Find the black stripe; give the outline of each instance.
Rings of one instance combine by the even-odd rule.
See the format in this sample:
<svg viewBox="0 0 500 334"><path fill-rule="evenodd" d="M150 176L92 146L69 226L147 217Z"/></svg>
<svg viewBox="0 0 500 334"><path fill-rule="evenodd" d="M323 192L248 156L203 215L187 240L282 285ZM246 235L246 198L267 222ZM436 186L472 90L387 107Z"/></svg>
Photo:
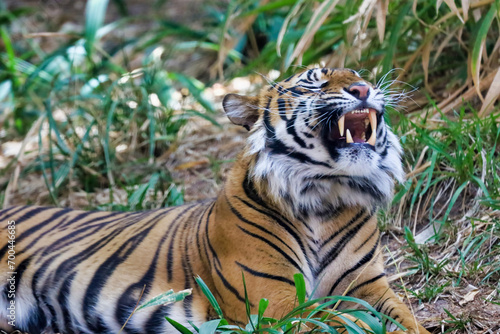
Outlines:
<svg viewBox="0 0 500 334"><path fill-rule="evenodd" d="M363 220L356 225L343 236L341 240L334 245L327 254L321 261L319 268L316 268L314 273L315 277L318 277L322 271L326 269L328 265L334 261L340 254L345 245L349 243L356 235L359 231L366 223L366 222L372 218L372 215L367 215Z"/></svg>
<svg viewBox="0 0 500 334"><path fill-rule="evenodd" d="M353 291L359 289L359 287L369 284L379 279L380 278L385 276L385 273L383 273L359 285L355 288L350 290L347 294L348 295ZM391 297L387 297L383 302L376 307L376 309L379 313L381 311L385 304Z"/></svg>
<svg viewBox="0 0 500 334"><path fill-rule="evenodd" d="M293 75L284 80L284 82L288 82L296 76L296 75L297 74Z"/></svg>
<svg viewBox="0 0 500 334"><path fill-rule="evenodd" d="M378 226L375 226L375 229L373 231L365 241L354 250L354 253L360 250L362 247L366 245L369 240L370 240L377 234L378 230Z"/></svg>
<svg viewBox="0 0 500 334"><path fill-rule="evenodd" d="M320 248L322 248L333 239L343 232L349 227L361 218L366 212L366 210L364 209L362 209L346 224L340 229L331 235L331 236L321 243Z"/></svg>
<svg viewBox="0 0 500 334"><path fill-rule="evenodd" d="M180 240L184 241L184 256L182 256L182 266L184 273L184 283L185 281L184 289L189 289L192 287L191 282L195 287L199 287L193 280L194 275L190 257L189 256L189 246L191 246L191 241L189 240L191 235L189 232L193 230L191 224L185 223L183 233L181 236ZM193 309L192 311L193 303L193 296L194 295L190 294L183 299L183 304L186 321L188 322L193 320ZM199 216L200 212L200 208L198 207L193 210L190 215L186 220L186 222L190 222L194 221L194 217Z"/></svg>
<svg viewBox="0 0 500 334"><path fill-rule="evenodd" d="M132 215L144 215L149 213L147 212L133 212L131 213L114 211L116 212L89 211L81 211L78 215L73 218L62 225L61 228L66 228L70 226L77 225L80 223L86 226L90 223L93 222L106 219L117 216L122 215L122 218ZM85 218L89 218L96 215L99 215L91 220L85 220ZM107 214L103 216L98 216L104 213ZM110 223L117 221L115 220L111 220Z"/></svg>
<svg viewBox="0 0 500 334"><path fill-rule="evenodd" d="M311 158L305 154L300 152L295 151L294 149L289 147L283 142L277 138L273 136L268 136L267 141L268 139L268 146L271 150L271 154L281 155L285 155L302 163L327 167L328 168L332 168L330 165L324 162L318 161Z"/></svg>
<svg viewBox="0 0 500 334"><path fill-rule="evenodd" d="M174 259L173 254L174 256L174 244L176 240L177 231L178 231L180 225L178 225L173 228L171 237L170 237L167 256L167 281L170 282L172 281L173 273L173 269Z"/></svg>
<svg viewBox="0 0 500 334"><path fill-rule="evenodd" d="M44 207L35 207L33 208L29 208L29 211L24 213L24 214L16 219L16 226L40 213L54 208ZM45 226L45 218L43 221L34 226L26 232L16 235L16 243L19 243L23 239L25 234L28 233L28 235L32 233L43 226ZM0 251L0 258L1 260L8 250L8 243Z"/></svg>
<svg viewBox="0 0 500 334"><path fill-rule="evenodd" d="M72 232L64 235L59 239L55 241L49 246L44 249L42 255L46 255L52 252L58 251L65 247L70 247L75 244L75 243L88 237L92 237L98 231L114 223L119 224L125 219L126 219L127 226L139 221L148 214L144 212L138 213L131 219L129 214L117 219L110 221L107 219L115 216L115 212L108 215L96 217L90 220L83 220L83 226ZM69 221L61 224L61 226L77 223L88 215L81 214ZM88 231L88 233L84 234L82 233ZM92 225L95 223L100 223L98 224ZM123 226L124 229L126 226Z"/></svg>
<svg viewBox="0 0 500 334"><path fill-rule="evenodd" d="M168 304L158 308L151 316L147 321L144 327L144 333L166 333L165 328L166 324L168 323L165 318L170 316L170 309L175 304Z"/></svg>
<svg viewBox="0 0 500 334"><path fill-rule="evenodd" d="M221 272L216 264L214 264L214 267L218 276L221 280L223 284L226 288L227 289L237 297L237 299L243 302L245 302L245 300L239 293L227 280Z"/></svg>
<svg viewBox="0 0 500 334"><path fill-rule="evenodd" d="M282 119L286 121L287 120L286 115L287 110L286 101L282 98L278 98L277 100L278 108L278 112L281 118Z"/></svg>
<svg viewBox="0 0 500 334"><path fill-rule="evenodd" d="M268 206L268 205L260 196L257 192L254 185L253 180L249 177L248 173L247 173L243 182L242 186L245 193L248 198L259 205L263 207L268 212L264 213L269 216L278 222L282 226L288 226L298 231L295 225L284 217L281 213L274 209ZM305 225L311 233L313 231L309 226Z"/></svg>
<svg viewBox="0 0 500 334"><path fill-rule="evenodd" d="M271 236L277 240L291 251L297 259L299 261L299 257L297 253L284 241L272 232L261 226L255 223L248 220L241 215L241 213L236 210L230 203L226 195L225 197L226 201L232 213L241 221L260 230L261 231Z"/></svg>
<svg viewBox="0 0 500 334"><path fill-rule="evenodd" d="M246 234L262 241L274 249L279 253L301 273L303 273L301 267L297 264L298 263L294 260L287 254L273 243L272 242L257 234L255 234L247 230L240 226L238 226L239 229Z"/></svg>
<svg viewBox="0 0 500 334"><path fill-rule="evenodd" d="M221 263L216 252L213 247L210 240L208 226L209 228L209 220L213 211L213 209L215 206L215 201L210 208L209 212L207 216L205 227L205 230L204 239L207 243L209 247L210 253L211 251L212 256L215 260L217 265L221 266Z"/></svg>
<svg viewBox="0 0 500 334"><path fill-rule="evenodd" d="M256 211L268 217L273 220L289 234L290 234L293 239L299 246L301 250L304 255L306 254L306 251L303 243L299 236L289 225L289 221L288 224L280 218L273 215L268 212L267 212L256 207L247 201L236 196L234 196L247 206Z"/></svg>
<svg viewBox="0 0 500 334"><path fill-rule="evenodd" d="M124 242L121 245L113 254L107 256L106 260L103 262L95 272L85 292L82 304L83 310L83 317L86 321L88 328L96 332L101 332L102 328L100 324L96 323L96 319L101 319L95 308L101 295L101 291L104 287L111 276L119 265L123 263L135 250L141 244L151 231L159 220L161 220L162 213L161 213L151 218L149 221L143 223L141 227L143 230L140 232L134 233L134 235Z"/></svg>
<svg viewBox="0 0 500 334"><path fill-rule="evenodd" d="M295 286L295 285L294 281L282 276L274 275L254 270L236 261L235 263L241 268L252 275L258 277L263 277L263 278L275 280L287 283L293 286Z"/></svg>
<svg viewBox="0 0 500 334"><path fill-rule="evenodd" d="M393 306L390 310L386 311L388 312L383 314L385 314L390 317L391 317L391 313L393 312L395 307Z"/></svg>
<svg viewBox="0 0 500 334"><path fill-rule="evenodd" d="M303 87L298 86L294 86L287 89L287 92L291 93L293 97L299 97L308 93L309 93L309 91L302 88Z"/></svg>
<svg viewBox="0 0 500 334"><path fill-rule="evenodd" d="M62 311L63 317L62 321L64 332L72 333L76 332L75 328L73 327L73 323L71 319L71 315L69 311L71 308L69 302L71 298L70 297L71 286L73 282L74 276L76 275L76 271L69 276L65 280L60 290L58 295L57 300Z"/></svg>
<svg viewBox="0 0 500 334"><path fill-rule="evenodd" d="M304 140L298 136L297 132L296 131L295 125L300 108L305 108L305 102L303 101L302 100L294 111L291 118L289 120L285 118L286 124L287 133L292 136L294 141L301 147L304 148L308 148Z"/></svg>
<svg viewBox="0 0 500 334"><path fill-rule="evenodd" d="M312 75L314 71L312 70L308 70L306 75L308 80L311 81L313 80L312 76L310 75Z"/></svg>
<svg viewBox="0 0 500 334"><path fill-rule="evenodd" d="M61 225L62 224L68 220L68 217L66 216L56 225L52 227L46 231L40 234L26 246L16 254L20 255L27 251L33 251L33 249L36 243L41 240L45 241L48 240L44 237L48 234L57 230ZM42 248L44 247L43 245Z"/></svg>
<svg viewBox="0 0 500 334"><path fill-rule="evenodd" d="M12 217L14 216L21 211L29 207L25 206L13 206L11 207L6 209L0 210L0 219L3 220L9 217L9 216Z"/></svg>
<svg viewBox="0 0 500 334"><path fill-rule="evenodd" d="M206 243L202 242L202 240L200 240L200 234L201 228L204 218L204 217L210 209L211 205L207 205L204 210L200 216L197 222L196 237L196 244L197 246L199 259L202 261L206 258L207 262L209 261L208 256L208 252L206 248ZM203 252L202 249L202 243L203 245Z"/></svg>
<svg viewBox="0 0 500 334"><path fill-rule="evenodd" d="M377 249L379 245L379 238L373 248L358 261L354 266L347 270L343 272L343 273L337 280L332 287L329 293L330 296L343 279L344 279L350 274L369 262L374 256Z"/></svg>
<svg viewBox="0 0 500 334"><path fill-rule="evenodd" d="M139 281L132 284L124 291L116 304L115 317L119 324L125 324L128 318L133 311L135 306L138 302L136 298L144 290L143 296L147 296L150 292L152 284L154 280L158 262L159 255L166 239L171 231L170 227L157 243L155 254L145 273ZM136 333L141 333L144 331L135 330L131 328L131 322L128 322L124 329L125 332ZM164 306L159 306L160 310Z"/></svg>

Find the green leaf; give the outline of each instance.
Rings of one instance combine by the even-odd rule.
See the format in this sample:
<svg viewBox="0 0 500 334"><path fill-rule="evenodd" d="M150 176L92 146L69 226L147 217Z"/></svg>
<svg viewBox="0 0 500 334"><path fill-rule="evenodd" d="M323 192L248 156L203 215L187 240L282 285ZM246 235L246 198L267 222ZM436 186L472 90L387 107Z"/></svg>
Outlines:
<svg viewBox="0 0 500 334"><path fill-rule="evenodd" d="M62 153L66 155L70 155L71 151L68 147L63 139L61 134L55 121L53 117L52 108L49 100L48 100L44 102L46 108L47 114L47 118L49 122L50 128L54 133L57 141L57 145L60 149Z"/></svg>
<svg viewBox="0 0 500 334"><path fill-rule="evenodd" d="M223 318L223 314L221 309L217 301L212 293L208 287L205 283L201 278L202 277L198 276L194 279L200 287L203 293L207 298L214 309L218 315L221 319Z"/></svg>
<svg viewBox="0 0 500 334"><path fill-rule="evenodd" d="M250 304L247 291L245 279L243 271L242 272L242 278L244 290L245 305L246 309L246 314L249 321L249 324L247 327L248 330L252 330L254 331L256 330L251 314ZM249 325L252 325L251 326L251 328L249 328Z"/></svg>
<svg viewBox="0 0 500 334"><path fill-rule="evenodd" d="M200 334L214 334L216 331L221 321L221 319L216 319L204 323L200 326L199 331Z"/></svg>
<svg viewBox="0 0 500 334"><path fill-rule="evenodd" d="M443 217L442 222L445 222L460 194L468 184L469 182L468 180L461 185L459 186L453 195L446 211Z"/></svg>
<svg viewBox="0 0 500 334"><path fill-rule="evenodd" d="M361 310L355 310L357 311L353 311L345 312L360 320L370 327L370 328L374 333L375 334L384 334L386 333L385 328L385 322L380 322L379 319L375 318L370 314L365 311Z"/></svg>
<svg viewBox="0 0 500 334"><path fill-rule="evenodd" d="M306 287L304 278L302 274L301 273L298 273L294 274L294 279L296 290L297 297L298 299L299 305L301 305L305 302L306 296Z"/></svg>
<svg viewBox="0 0 500 334"><path fill-rule="evenodd" d="M142 184L134 192L129 198L128 200L129 206L133 209L137 206L142 206L142 204L149 189L154 189L159 179L160 175L159 173L154 173L151 177L148 183Z"/></svg>
<svg viewBox="0 0 500 334"><path fill-rule="evenodd" d="M188 296L192 294L192 289L188 289L179 291L180 292L174 292L172 289L168 291L159 295L140 305L135 311L136 313L142 309L153 306L161 305L165 305L173 303L184 300Z"/></svg>
<svg viewBox="0 0 500 334"><path fill-rule="evenodd" d="M181 333L184 334L193 334L191 331L184 326L172 319L168 317L165 317L166 320L176 329Z"/></svg>
<svg viewBox="0 0 500 334"><path fill-rule="evenodd" d="M258 324L260 327L260 324L263 318L263 315L269 304L269 300L265 298L264 298L259 301L258 316Z"/></svg>
<svg viewBox="0 0 500 334"><path fill-rule="evenodd" d="M350 334L366 334L366 332L358 325L353 321L350 319L346 317L341 313L342 314L337 314L337 318L338 316L344 322L343 327L348 330L346 331Z"/></svg>
<svg viewBox="0 0 500 334"><path fill-rule="evenodd" d="M276 0L278 1L273 1L264 5L259 5L256 9L243 13L242 17L244 17L259 14L267 11L271 11L282 8L283 7L287 7L295 4L297 0Z"/></svg>
<svg viewBox="0 0 500 334"><path fill-rule="evenodd" d="M472 74L473 79L477 89L479 91L479 85L478 81L479 77L479 70L481 59L481 55L484 44L489 30L496 13L497 9L495 5L491 5L490 9L482 21L476 37L475 38L474 46L472 52L471 68Z"/></svg>
<svg viewBox="0 0 500 334"><path fill-rule="evenodd" d="M412 2L407 2L402 8L399 12L394 25L391 31L391 35L389 40L389 44L386 49L386 53L383 62L383 69L381 73L388 73L393 67L393 60L397 47L397 45L400 35L402 32L403 23L405 20L406 15L412 6Z"/></svg>
<svg viewBox="0 0 500 334"><path fill-rule="evenodd" d="M7 67L12 76L14 87L18 86L17 80L16 70L15 72L16 63L14 50L11 39L7 31L3 25L0 30L0 34L2 38L2 40L5 46L5 50L7 51L8 61L5 63L7 63Z"/></svg>
<svg viewBox="0 0 500 334"><path fill-rule="evenodd" d="M85 46L87 53L90 56L94 47L94 44L96 40L96 36L98 31L101 27L104 21L108 3L108 0L88 0L86 5L85 16L86 17L85 24L85 37L86 41Z"/></svg>

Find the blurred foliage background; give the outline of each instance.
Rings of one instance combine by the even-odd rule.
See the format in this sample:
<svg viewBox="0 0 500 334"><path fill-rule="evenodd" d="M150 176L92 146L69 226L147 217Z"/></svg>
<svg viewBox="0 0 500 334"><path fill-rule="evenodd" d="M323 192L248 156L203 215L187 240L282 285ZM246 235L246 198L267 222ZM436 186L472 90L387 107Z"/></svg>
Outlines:
<svg viewBox="0 0 500 334"><path fill-rule="evenodd" d="M15 204L49 204L97 209L132 210L182 204L185 190L175 171L184 170L199 178L201 167L210 170L216 190L235 154L225 158L207 155L209 148L245 135L225 125L220 109L220 98L228 91L256 91L269 81L279 80L308 66L347 67L356 69L373 82L383 82L396 97L411 92L411 97L388 110L387 118L403 140L407 181L398 187L393 206L381 215L381 228L391 233L400 233L412 247L392 254L410 261L410 273L421 273L427 288L412 287L412 295L423 303L444 292L444 280L459 288L465 282L484 285L484 300L498 301L500 265L500 213L499 111L500 77L500 0L349 0L246 0L149 0L80 0L0 1L0 207ZM450 316L447 326L458 331L476 325L470 317ZM200 123L226 136L203 147ZM204 161L178 161L175 169L167 161L198 149ZM86 198L82 205L70 200L75 192ZM201 197L216 194L197 189ZM230 148L237 152L241 145L240 141ZM100 201L93 195L106 192ZM43 179L41 188L34 184Z"/></svg>
<svg viewBox="0 0 500 334"><path fill-rule="evenodd" d="M406 114L435 115L463 108L482 118L493 112L500 90L500 41L498 1L393 1L383 0L339 1L284 0L276 1L146 1L105 0L73 1L51 0L45 3L28 0L1 2L0 13L1 38L0 71L0 141L38 137L38 157L22 169L23 173L41 172L52 200L57 205L59 192L72 180L78 180L77 186L90 193L97 187L131 186L142 182L145 176L158 175L148 187L174 190L176 199L180 194L171 184L169 173L155 165L155 158L170 148L181 128L191 117L201 117L216 124L214 102L205 93L205 88L223 80L260 74L266 77L271 70L279 71L275 77L284 78L305 66L350 67L364 70L364 75L376 83L383 75L396 93L414 91L413 98L402 106ZM14 173L14 178L19 178L19 159L26 155L25 144L11 160L0 163L3 177L0 187L5 202L5 189L16 180L5 176ZM139 162L146 173L128 179L114 172L124 165ZM163 204L173 204L170 198Z"/></svg>

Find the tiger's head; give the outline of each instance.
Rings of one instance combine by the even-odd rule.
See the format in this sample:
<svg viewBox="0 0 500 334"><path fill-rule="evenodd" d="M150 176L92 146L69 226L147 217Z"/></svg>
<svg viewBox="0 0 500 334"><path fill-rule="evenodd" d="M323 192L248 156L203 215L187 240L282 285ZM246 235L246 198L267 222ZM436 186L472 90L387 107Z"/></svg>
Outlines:
<svg viewBox="0 0 500 334"><path fill-rule="evenodd" d="M378 87L365 80L355 71L348 69L315 68L301 73L262 89L258 96L252 97L229 94L223 99L223 107L231 121L248 129L250 133L243 155L250 159L247 179L259 193L299 219L324 221L330 219L341 206L360 206L375 207L385 204L392 199L394 180L403 180L403 171L400 157L401 149L398 139L384 122L384 113L389 97Z"/></svg>

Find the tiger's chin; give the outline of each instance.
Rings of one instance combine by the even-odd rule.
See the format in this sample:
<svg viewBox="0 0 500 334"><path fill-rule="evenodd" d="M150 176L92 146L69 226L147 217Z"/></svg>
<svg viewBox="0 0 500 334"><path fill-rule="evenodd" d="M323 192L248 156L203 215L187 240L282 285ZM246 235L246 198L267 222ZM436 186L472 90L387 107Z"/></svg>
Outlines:
<svg viewBox="0 0 500 334"><path fill-rule="evenodd" d="M389 170L380 166L381 161L374 150L363 147L353 146L340 150L338 161L333 168L327 168L313 167L304 163L298 163L293 159L261 152L256 160L256 164L249 169L249 175L252 182L261 193L260 195L267 198L280 206L280 211L287 215L291 218L313 224L330 221L341 207L365 207L371 209L387 205L393 197L394 177L403 173L398 168ZM400 154L394 153L393 159L398 160Z"/></svg>

